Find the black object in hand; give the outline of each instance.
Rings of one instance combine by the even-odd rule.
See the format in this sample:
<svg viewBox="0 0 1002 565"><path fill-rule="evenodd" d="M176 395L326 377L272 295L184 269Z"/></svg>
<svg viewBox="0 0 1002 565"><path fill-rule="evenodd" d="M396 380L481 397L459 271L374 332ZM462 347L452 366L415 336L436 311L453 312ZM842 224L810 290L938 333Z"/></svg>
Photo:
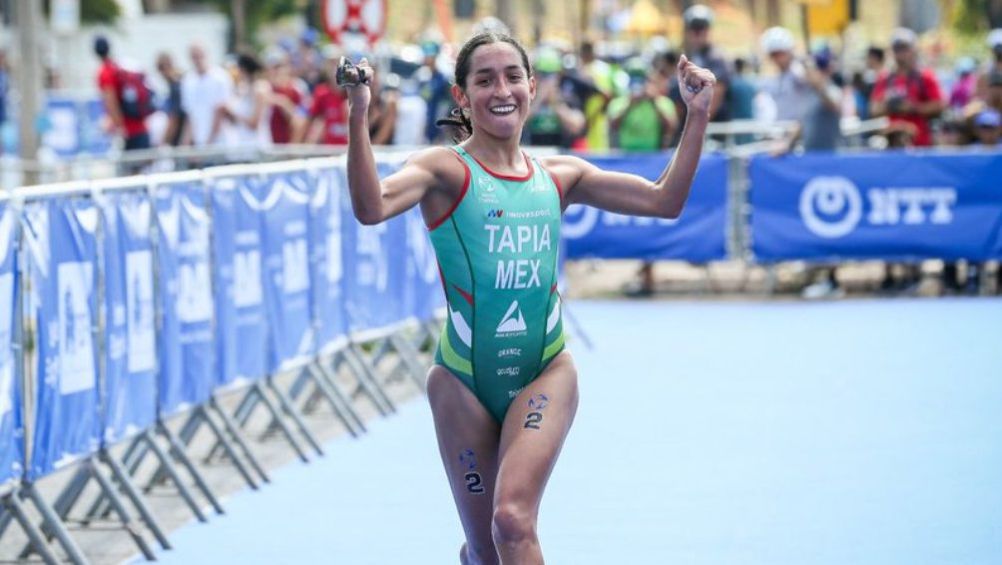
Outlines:
<svg viewBox="0 0 1002 565"><path fill-rule="evenodd" d="M365 69L358 67L346 57L341 57L336 72L336 81L337 85L342 87L349 86L356 86L360 84L368 84L369 78L366 74ZM354 70L354 75L350 72Z"/></svg>

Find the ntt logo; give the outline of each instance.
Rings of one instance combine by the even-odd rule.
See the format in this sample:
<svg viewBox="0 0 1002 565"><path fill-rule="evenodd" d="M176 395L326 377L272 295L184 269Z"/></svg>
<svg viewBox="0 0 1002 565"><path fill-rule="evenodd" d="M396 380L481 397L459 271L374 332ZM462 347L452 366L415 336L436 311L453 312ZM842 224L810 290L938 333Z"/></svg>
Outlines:
<svg viewBox="0 0 1002 565"><path fill-rule="evenodd" d="M858 188L848 178L832 176L833 177L816 177L806 184L800 196L799 209L804 224L812 233L825 238L838 238L847 235L853 231L861 220L863 212L863 202Z"/></svg>
<svg viewBox="0 0 1002 565"><path fill-rule="evenodd" d="M504 215L504 210L502 209L492 209L487 212L487 217L490 218L500 218Z"/></svg>
<svg viewBox="0 0 1002 565"><path fill-rule="evenodd" d="M959 198L956 187L940 186L871 187L866 190L865 196L851 180L839 176L815 177L805 185L800 196L799 209L802 220L809 231L820 237L834 239L849 235L863 223L869 228L892 226L950 225L954 220L954 209Z"/></svg>

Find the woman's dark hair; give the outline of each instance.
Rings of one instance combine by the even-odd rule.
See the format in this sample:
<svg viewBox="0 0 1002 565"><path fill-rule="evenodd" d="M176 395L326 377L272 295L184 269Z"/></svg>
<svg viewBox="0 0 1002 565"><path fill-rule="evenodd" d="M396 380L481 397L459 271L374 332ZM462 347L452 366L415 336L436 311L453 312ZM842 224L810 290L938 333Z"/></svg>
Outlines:
<svg viewBox="0 0 1002 565"><path fill-rule="evenodd" d="M532 76L532 70L527 53L520 43L509 35L492 31L487 31L476 34L463 45L458 54L455 69L455 84L464 90L470 69L472 53L480 46L503 42L513 46L519 54L524 68L528 76ZM458 130L453 138L458 142L472 135L472 124L468 116L464 114L460 108L454 108L450 113L449 117L437 120L436 125L440 127L450 127Z"/></svg>
<svg viewBox="0 0 1002 565"><path fill-rule="evenodd" d="M237 65L239 69L248 75L253 76L259 73L263 67L257 57L253 54L244 52L239 54L237 58Z"/></svg>

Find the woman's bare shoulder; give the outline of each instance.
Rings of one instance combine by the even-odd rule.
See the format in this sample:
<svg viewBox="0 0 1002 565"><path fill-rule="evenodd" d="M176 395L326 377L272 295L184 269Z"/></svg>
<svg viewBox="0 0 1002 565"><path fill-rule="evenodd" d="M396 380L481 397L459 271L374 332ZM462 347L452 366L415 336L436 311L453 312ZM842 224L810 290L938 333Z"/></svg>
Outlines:
<svg viewBox="0 0 1002 565"><path fill-rule="evenodd" d="M439 182L440 186L461 186L464 182L468 173L465 163L453 149L441 146L436 146L417 151L408 158L406 166L414 166L424 170L433 175Z"/></svg>

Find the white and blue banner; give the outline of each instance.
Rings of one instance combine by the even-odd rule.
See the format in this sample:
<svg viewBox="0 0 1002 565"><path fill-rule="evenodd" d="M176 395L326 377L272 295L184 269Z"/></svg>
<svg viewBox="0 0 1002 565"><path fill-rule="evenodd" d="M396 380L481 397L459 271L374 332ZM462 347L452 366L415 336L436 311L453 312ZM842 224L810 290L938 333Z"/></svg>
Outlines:
<svg viewBox="0 0 1002 565"><path fill-rule="evenodd" d="M107 193L102 196L101 207L104 216L103 257L105 324L104 333L104 441L109 444L134 435L152 425L156 418L156 354L154 261L151 235L153 206L144 188L137 190Z"/></svg>
<svg viewBox="0 0 1002 565"><path fill-rule="evenodd" d="M0 486L21 478L24 470L24 449L23 394L20 381L20 369L14 349L14 339L18 325L16 301L19 297L19 287L17 257L18 214L5 202L0 202Z"/></svg>
<svg viewBox="0 0 1002 565"><path fill-rule="evenodd" d="M826 261L857 259L908 260L930 258L985 260L1002 257L1002 192L998 183L1002 176L1002 154L935 154L884 152L873 154L811 154L778 158L764 157L752 159L749 169L752 249L757 260L768 261L795 259Z"/></svg>
<svg viewBox="0 0 1002 565"><path fill-rule="evenodd" d="M561 232L566 248L566 258L571 260L590 258L615 259L680 260L701 263L726 258L728 170L726 157L709 153L701 159L688 199L681 217L675 220L648 218L618 214L580 205L570 205L565 212ZM671 158L671 153L607 156L581 155L588 161L604 169L636 174L653 181L659 177Z"/></svg>
<svg viewBox="0 0 1002 565"><path fill-rule="evenodd" d="M343 172L333 167L326 167L316 170L313 179L314 187L310 202L311 216L311 260L314 310L315 314L318 350L323 352L325 347L335 345L347 335L347 327L342 282L344 277L342 225L345 221L344 209L350 206Z"/></svg>
<svg viewBox="0 0 1002 565"><path fill-rule="evenodd" d="M100 220L98 209L89 198L63 197L31 203L24 210L23 233L30 284L29 312L35 328L36 361L35 370L35 412L29 478L38 478L94 452L98 448L100 435L97 349L92 331L96 323L96 267L98 258L96 234Z"/></svg>
<svg viewBox="0 0 1002 565"><path fill-rule="evenodd" d="M303 363L313 357L316 345L314 337L309 254L310 232L310 208L309 177L304 171L270 175L256 186L258 195L257 205L261 211L262 223L261 237L264 254L264 290L271 340L269 368L272 372Z"/></svg>
<svg viewBox="0 0 1002 565"><path fill-rule="evenodd" d="M157 248L160 288L161 327L158 335L159 369L159 412L167 417L208 400L215 385L214 343L212 330L213 304L210 256L210 219L207 211L205 190L201 182L179 182L156 186L155 198L158 232Z"/></svg>
<svg viewBox="0 0 1002 565"><path fill-rule="evenodd" d="M261 378L267 374L269 340L263 286L261 221L252 184L258 177L254 176L233 176L214 179L212 186L213 256L215 267L215 322L217 369L217 382L221 387L237 382Z"/></svg>
<svg viewBox="0 0 1002 565"><path fill-rule="evenodd" d="M355 332L385 328L407 319L411 315L406 310L404 286L406 282L407 228L405 217L399 216L376 225L361 225L353 216L350 205L344 209L345 219L343 223L344 249L343 257L345 305L349 330ZM381 179L393 171L391 167L380 164L379 169Z"/></svg>

